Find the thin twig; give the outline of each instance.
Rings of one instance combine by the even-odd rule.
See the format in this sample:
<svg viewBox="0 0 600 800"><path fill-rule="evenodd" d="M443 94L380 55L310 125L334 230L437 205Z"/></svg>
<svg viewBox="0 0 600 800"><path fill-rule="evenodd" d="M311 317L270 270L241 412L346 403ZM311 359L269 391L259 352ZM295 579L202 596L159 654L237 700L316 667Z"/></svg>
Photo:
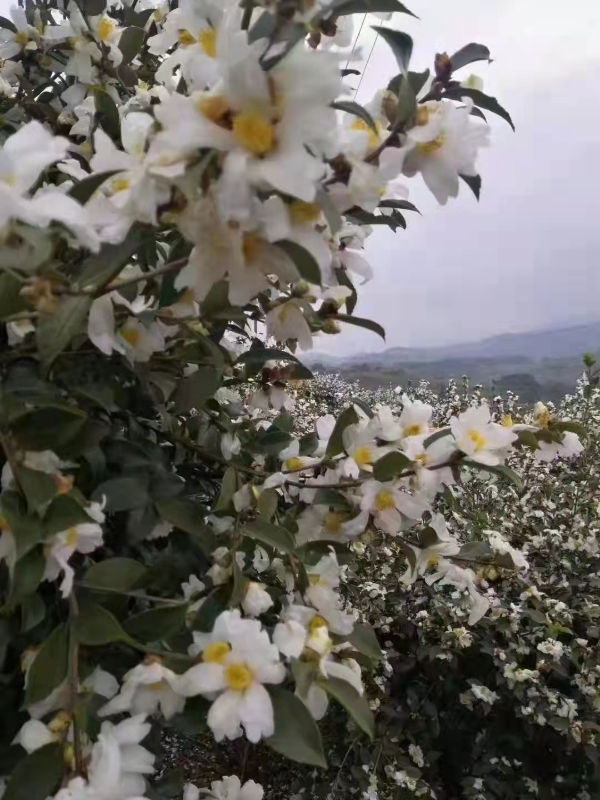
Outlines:
<svg viewBox="0 0 600 800"><path fill-rule="evenodd" d="M90 294L95 297L99 297L116 290L120 290L126 287L145 281L149 281L176 271L187 264L188 256L168 263L152 271L121 281L115 281L103 287L99 290L95 287L77 292L79 294Z"/></svg>
<svg viewBox="0 0 600 800"><path fill-rule="evenodd" d="M75 774L84 775L83 756L81 738L76 712L76 708L79 691L79 645L76 628L78 613L78 606L76 596L72 593L69 599L70 605L69 628L69 702L73 732L73 747Z"/></svg>

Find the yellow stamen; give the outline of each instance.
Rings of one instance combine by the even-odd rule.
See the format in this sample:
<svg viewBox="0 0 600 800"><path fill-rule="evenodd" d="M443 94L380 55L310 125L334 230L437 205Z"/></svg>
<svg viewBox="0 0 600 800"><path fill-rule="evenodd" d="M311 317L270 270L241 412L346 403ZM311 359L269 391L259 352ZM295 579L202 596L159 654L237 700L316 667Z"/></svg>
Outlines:
<svg viewBox="0 0 600 800"><path fill-rule="evenodd" d="M251 262L255 261L259 258L261 251L261 241L259 237L252 234L244 234L242 242L242 248L244 256L246 262Z"/></svg>
<svg viewBox="0 0 600 800"><path fill-rule="evenodd" d="M223 119L223 117L229 113L230 108L226 99L220 95L214 95L201 98L198 102L196 106L199 112L212 121L216 123Z"/></svg>
<svg viewBox="0 0 600 800"><path fill-rule="evenodd" d="M380 143L380 138L379 131L380 125L376 123L377 132L362 119L356 119L351 126L352 130L364 131L368 133L368 145L371 150L376 149Z"/></svg>
<svg viewBox="0 0 600 800"><path fill-rule="evenodd" d="M115 194L121 191L124 191L130 188L130 181L125 178L118 178L111 182L111 193Z"/></svg>
<svg viewBox="0 0 600 800"><path fill-rule="evenodd" d="M443 147L445 142L445 137L442 133L439 136L432 140L428 142L422 143L417 144L416 149L421 153L429 155L437 151Z"/></svg>
<svg viewBox="0 0 600 800"><path fill-rule="evenodd" d="M204 650L202 656L202 661L209 663L214 663L223 664L231 649L229 643L222 641L217 641L209 644L207 646Z"/></svg>
<svg viewBox="0 0 600 800"><path fill-rule="evenodd" d="M147 686L151 691L156 692L162 691L165 686L165 682L161 680L147 685Z"/></svg>
<svg viewBox="0 0 600 800"><path fill-rule="evenodd" d="M324 516L323 524L328 534L336 536L340 535L342 531L342 524L345 517L340 512L330 511Z"/></svg>
<svg viewBox="0 0 600 800"><path fill-rule="evenodd" d="M51 732L60 734L65 732L69 727L71 723L71 715L65 711L61 711L48 723L48 728Z"/></svg>
<svg viewBox="0 0 600 800"><path fill-rule="evenodd" d="M76 547L78 540L78 533L76 527L71 527L66 531L65 544L69 547Z"/></svg>
<svg viewBox="0 0 600 800"><path fill-rule="evenodd" d="M375 506L378 511L385 511L394 509L396 504L394 497L391 491L387 489L382 489L384 490L379 491L376 497L375 502Z"/></svg>
<svg viewBox="0 0 600 800"><path fill-rule="evenodd" d="M183 46L188 46L196 43L196 39L188 30L184 29L184 30L179 31L178 38L179 43Z"/></svg>
<svg viewBox="0 0 600 800"><path fill-rule="evenodd" d="M478 431L474 430L470 430L467 435L475 445L475 450L476 452L484 448L486 444L486 440L484 436Z"/></svg>
<svg viewBox="0 0 600 800"><path fill-rule="evenodd" d="M239 144L245 149L254 155L259 157L264 156L272 150L275 144L275 131L273 126L267 117L263 114L259 112L246 112L238 115L233 122L233 132Z"/></svg>
<svg viewBox="0 0 600 800"><path fill-rule="evenodd" d="M97 32L99 37L102 42L106 42L109 38L113 32L115 28L115 24L109 18L105 17L98 24Z"/></svg>
<svg viewBox="0 0 600 800"><path fill-rule="evenodd" d="M514 423L512 416L509 414L502 416L501 423L501 425L508 428L513 427Z"/></svg>
<svg viewBox="0 0 600 800"><path fill-rule="evenodd" d="M292 222L297 224L317 222L321 215L321 207L316 203L312 203L298 200L293 202L289 205L289 211Z"/></svg>
<svg viewBox="0 0 600 800"><path fill-rule="evenodd" d="M24 46L28 43L29 39L28 33L25 31L18 31L15 35L15 40L19 45Z"/></svg>
<svg viewBox="0 0 600 800"><path fill-rule="evenodd" d="M317 614L313 618L309 624L308 628L311 634L314 633L319 629L324 627L327 628L328 626L327 621L321 616Z"/></svg>
<svg viewBox="0 0 600 800"><path fill-rule="evenodd" d="M436 555L431 555L428 560L427 565L427 566L432 567L437 566L439 562L439 557Z"/></svg>
<svg viewBox="0 0 600 800"><path fill-rule="evenodd" d="M225 677L226 681L231 688L237 691L243 691L251 685L254 679L254 675L251 669L244 663L234 663L227 666L225 670Z"/></svg>
<svg viewBox="0 0 600 800"><path fill-rule="evenodd" d="M373 456L370 446L364 445L364 446L357 448L353 456L356 463L360 467L364 467L372 464Z"/></svg>
<svg viewBox="0 0 600 800"><path fill-rule="evenodd" d="M404 428L403 433L405 437L415 436L420 434L422 431L421 425L415 423Z"/></svg>
<svg viewBox="0 0 600 800"><path fill-rule="evenodd" d="M198 34L198 40L205 54L212 58L216 58L217 42L217 38L215 28L205 28Z"/></svg>
<svg viewBox="0 0 600 800"><path fill-rule="evenodd" d="M130 328L121 331L121 335L132 347L136 347L138 344L140 339L140 335L139 331L135 328Z"/></svg>
<svg viewBox="0 0 600 800"><path fill-rule="evenodd" d="M301 470L304 466L302 459L298 457L293 457L286 460L285 465L287 470L292 471L297 471Z"/></svg>
<svg viewBox="0 0 600 800"><path fill-rule="evenodd" d="M416 122L417 126L423 126L428 123L430 114L430 109L426 106L422 105L417 108L416 117Z"/></svg>

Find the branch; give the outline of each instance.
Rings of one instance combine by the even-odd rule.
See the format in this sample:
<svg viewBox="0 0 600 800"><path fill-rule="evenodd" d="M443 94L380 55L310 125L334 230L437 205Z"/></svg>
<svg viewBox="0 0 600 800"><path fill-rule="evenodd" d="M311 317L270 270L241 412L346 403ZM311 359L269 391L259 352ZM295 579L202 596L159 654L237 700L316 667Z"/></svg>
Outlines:
<svg viewBox="0 0 600 800"><path fill-rule="evenodd" d="M76 708L79 690L79 643L77 638L76 627L78 612L78 606L75 594L71 593L69 600L70 605L69 626L69 666L68 673L69 695L69 709L71 716L73 732L73 746L75 773L79 775L84 775L83 756L81 738L76 712Z"/></svg>

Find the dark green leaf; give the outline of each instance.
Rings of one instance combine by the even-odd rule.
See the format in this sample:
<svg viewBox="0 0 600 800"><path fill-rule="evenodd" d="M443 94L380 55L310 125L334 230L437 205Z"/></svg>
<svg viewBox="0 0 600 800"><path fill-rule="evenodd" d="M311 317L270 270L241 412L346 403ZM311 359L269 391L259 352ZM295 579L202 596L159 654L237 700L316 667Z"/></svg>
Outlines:
<svg viewBox="0 0 600 800"><path fill-rule="evenodd" d="M270 523L261 519L258 519L248 523L242 527L242 533L264 544L290 554L295 551L295 543L294 538L290 532L281 526Z"/></svg>
<svg viewBox="0 0 600 800"><path fill-rule="evenodd" d="M45 405L44 407L25 411L12 424L13 433L22 449L35 450L53 449L59 451L72 441L76 436L80 434L87 420L87 413L74 406Z"/></svg>
<svg viewBox="0 0 600 800"><path fill-rule="evenodd" d="M456 556L457 559L463 558L469 561L481 561L482 563L489 562L493 556L493 552L489 544L483 541L475 541L473 542L469 542L462 546L459 552Z"/></svg>
<svg viewBox="0 0 600 800"><path fill-rule="evenodd" d="M227 608L227 604L229 597L229 588L226 583L215 588L206 598L202 604L195 617L192 624L192 629L207 632L212 631L217 617Z"/></svg>
<svg viewBox="0 0 600 800"><path fill-rule="evenodd" d="M186 602L179 605L171 605L155 608L135 615L126 620L123 627L127 634L139 641L146 642L155 642L167 639L178 632L184 625L188 606Z"/></svg>
<svg viewBox="0 0 600 800"><path fill-rule="evenodd" d="M312 456L318 446L319 442L318 435L314 432L309 432L300 437L299 442L299 456Z"/></svg>
<svg viewBox="0 0 600 800"><path fill-rule="evenodd" d="M91 521L90 516L86 513L85 509L77 499L73 492L68 495L60 495L54 498L46 512L44 518L44 533L45 537L68 529L77 525Z"/></svg>
<svg viewBox="0 0 600 800"><path fill-rule="evenodd" d="M540 449L540 446L538 440L533 432L534 431L524 430L518 432L518 442L523 445L535 451Z"/></svg>
<svg viewBox="0 0 600 800"><path fill-rule="evenodd" d="M375 729L374 719L367 700L356 691L356 689L347 682L338 678L318 679L317 684L325 691L340 703L351 715L356 723L371 739L374 737Z"/></svg>
<svg viewBox="0 0 600 800"><path fill-rule="evenodd" d="M100 646L120 641L126 641L131 643L127 635L116 618L106 609L99 605L90 605L82 608L77 618L77 639L81 644L89 646Z"/></svg>
<svg viewBox="0 0 600 800"><path fill-rule="evenodd" d="M412 462L405 454L398 451L393 451L384 455L375 462L373 466L373 477L377 480L383 482L391 480L401 473L412 467Z"/></svg>
<svg viewBox="0 0 600 800"><path fill-rule="evenodd" d="M444 428L439 430L432 434L424 440L423 447L427 448L440 439L446 436L451 435L451 428Z"/></svg>
<svg viewBox="0 0 600 800"><path fill-rule="evenodd" d="M232 571L233 585L231 595L229 599L229 607L234 608L240 605L245 595L246 589L248 582L238 564L234 554L232 557Z"/></svg>
<svg viewBox="0 0 600 800"><path fill-rule="evenodd" d="M92 174L76 183L67 194L83 205L89 200L98 188L104 184L104 182L119 172L115 170Z"/></svg>
<svg viewBox="0 0 600 800"><path fill-rule="evenodd" d="M138 78L136 73L130 65L122 62L116 69L116 72L119 79L127 88L134 88L138 82Z"/></svg>
<svg viewBox="0 0 600 800"><path fill-rule="evenodd" d="M15 465L14 472L17 482L26 497L29 513L37 513L41 516L57 494L58 488L51 475L24 467Z"/></svg>
<svg viewBox="0 0 600 800"><path fill-rule="evenodd" d="M17 558L21 558L26 553L42 541L44 533L41 522L37 516L31 516L27 514L24 501L20 497L17 492L7 491L2 494L0 501L2 514L14 536L15 540Z"/></svg>
<svg viewBox="0 0 600 800"><path fill-rule="evenodd" d="M320 488L315 491L314 497L312 501L312 505L325 505L330 508L348 511L350 510L349 501L342 492L332 488Z"/></svg>
<svg viewBox="0 0 600 800"><path fill-rule="evenodd" d="M480 197L482 182L481 176L477 175L473 176L469 176L461 174L459 176L469 187L478 201L479 201Z"/></svg>
<svg viewBox="0 0 600 800"><path fill-rule="evenodd" d="M292 440L292 435L281 430L276 429L269 430L259 436L255 441L256 448L267 454L276 455L290 444Z"/></svg>
<svg viewBox="0 0 600 800"><path fill-rule="evenodd" d="M103 13L106 7L106 0L79 0L79 4L82 10L86 13L91 16L97 16Z"/></svg>
<svg viewBox="0 0 600 800"><path fill-rule="evenodd" d="M202 509L198 504L187 498L167 497L159 500L154 504L161 518L190 535L203 553L209 556L215 547L215 538L212 529L204 523Z"/></svg>
<svg viewBox="0 0 600 800"><path fill-rule="evenodd" d="M103 497L106 498L106 507L108 511L113 512L124 511L145 506L149 500L148 491L148 476L139 475L135 477L127 476L110 479L99 485L94 491L92 499L100 503Z"/></svg>
<svg viewBox="0 0 600 800"><path fill-rule="evenodd" d="M111 96L104 89L97 89L94 94L95 100L96 115L99 122L104 131L112 138L116 141L120 141L120 119L117 107Z"/></svg>
<svg viewBox="0 0 600 800"><path fill-rule="evenodd" d="M481 464L477 462L469 460L465 460L459 463L472 469L493 474L508 480L516 487L517 491L522 491L524 488L524 484L520 476L511 468L506 465L502 464L495 465L493 466Z"/></svg>
<svg viewBox="0 0 600 800"><path fill-rule="evenodd" d="M383 339L385 340L385 331L383 327L377 323L371 320L349 315L339 314L334 318L340 321L345 322L371 331L379 335Z"/></svg>
<svg viewBox="0 0 600 800"><path fill-rule="evenodd" d="M52 742L36 750L21 760L13 771L3 796L3 800L46 800L58 790L65 770L65 763L62 743Z"/></svg>
<svg viewBox="0 0 600 800"><path fill-rule="evenodd" d="M24 299L20 294L23 284L11 274L6 272L0 272L0 321L4 321L11 316L27 309L27 304Z"/></svg>
<svg viewBox="0 0 600 800"><path fill-rule="evenodd" d="M489 49L485 45L474 43L470 43L460 49L452 55L450 59L452 66L452 72L453 72L471 63L484 60L491 61Z"/></svg>
<svg viewBox="0 0 600 800"><path fill-rule="evenodd" d="M15 603L22 602L23 599L33 594L37 589L44 573L46 561L42 546L38 546L32 549L16 562L13 573L11 583L11 602Z"/></svg>
<svg viewBox="0 0 600 800"><path fill-rule="evenodd" d="M561 432L559 433L569 432L574 433L581 439L585 439L589 438L589 431L583 424L576 421L568 420L570 421L559 421L552 423L552 429Z"/></svg>
<svg viewBox="0 0 600 800"><path fill-rule="evenodd" d="M46 604L38 594L33 594L25 598L21 603L21 631L26 634L44 620L46 613Z"/></svg>
<svg viewBox="0 0 600 800"><path fill-rule="evenodd" d="M77 288L82 289L99 288L107 284L122 271L123 267L127 264L140 245L141 237L141 231L135 227L130 230L123 243L115 245L105 244L101 249L99 253L91 256L83 263L83 269L76 283Z"/></svg>
<svg viewBox="0 0 600 800"><path fill-rule="evenodd" d="M339 284L351 290L351 294L345 299L345 303L348 314L353 314L358 300L358 296L354 285L345 268L334 268L334 271Z"/></svg>
<svg viewBox="0 0 600 800"><path fill-rule="evenodd" d="M413 204L406 200L383 200L379 203L379 207L392 208L414 211L420 214L418 208Z"/></svg>
<svg viewBox="0 0 600 800"><path fill-rule="evenodd" d="M124 29L119 40L119 48L123 55L123 64L129 64L141 50L143 46L145 38L145 30L135 26L131 26Z"/></svg>
<svg viewBox="0 0 600 800"><path fill-rule="evenodd" d="M0 16L0 28L7 29L15 33L17 32L17 28L12 21L3 16Z"/></svg>
<svg viewBox="0 0 600 800"><path fill-rule="evenodd" d="M343 100L332 103L331 105L334 109L348 113L362 119L377 135L379 132L377 126L369 112L361 105L353 101L346 101Z"/></svg>
<svg viewBox="0 0 600 800"><path fill-rule="evenodd" d="M390 46L397 61L400 71L403 75L407 75L413 48L413 40L407 33L381 26L372 27Z"/></svg>
<svg viewBox="0 0 600 800"><path fill-rule="evenodd" d="M373 628L368 623L356 623L352 632L346 639L356 650L374 661L379 661L383 658L382 649Z"/></svg>
<svg viewBox="0 0 600 800"><path fill-rule="evenodd" d="M313 284L321 285L321 275L319 265L310 252L300 245L295 242L288 240L280 240L274 244L287 254L295 266L301 278Z"/></svg>
<svg viewBox="0 0 600 800"><path fill-rule="evenodd" d="M269 691L273 704L275 727L275 734L264 741L268 746L280 754L297 762L325 768L327 767L319 730L312 716L302 701L290 692L276 686L270 686Z"/></svg>
<svg viewBox="0 0 600 800"><path fill-rule="evenodd" d="M42 362L47 369L63 349L69 345L74 336L84 330L92 300L85 296L64 296L59 299L56 310L50 314L40 314L36 331L36 340Z"/></svg>
<svg viewBox="0 0 600 800"><path fill-rule="evenodd" d="M277 490L273 488L269 488L262 491L260 494L258 501L258 510L262 518L270 522L276 511L277 510L279 497Z"/></svg>
<svg viewBox="0 0 600 800"><path fill-rule="evenodd" d="M64 624L59 624L45 641L32 664L28 674L24 703L25 707L44 699L58 686L66 679L68 668L68 630Z"/></svg>
<svg viewBox="0 0 600 800"><path fill-rule="evenodd" d="M398 0L340 0L339 4L335 4L335 16L342 16L359 13L383 13L387 12L396 13L405 13L417 18L419 18L402 3Z"/></svg>
<svg viewBox="0 0 600 800"><path fill-rule="evenodd" d="M147 571L143 564L133 559L122 557L115 557L93 564L87 571L84 578L86 586L91 586L95 588L104 588L127 591L140 584L141 579Z"/></svg>
<svg viewBox="0 0 600 800"><path fill-rule="evenodd" d="M225 511L229 510L232 504L233 496L241 487L240 480L237 472L234 467L229 467L225 472L221 484L221 491L216 505L214 511Z"/></svg>
<svg viewBox="0 0 600 800"><path fill-rule="evenodd" d="M180 384L175 396L175 412L179 414L188 412L193 409L197 409L203 406L206 401L216 392L220 385L222 376L220 372L215 368L211 366L202 366L198 368L199 369L188 377L183 379Z"/></svg>
<svg viewBox="0 0 600 800"><path fill-rule="evenodd" d="M343 432L349 426L358 423L359 419L357 412L351 405L341 413L337 420L327 445L326 456L331 457L335 456L343 452L344 448L343 441Z"/></svg>
<svg viewBox="0 0 600 800"><path fill-rule="evenodd" d="M510 115L498 102L494 97L489 96L478 90L461 87L448 89L443 96L451 99L460 100L464 97L468 97L472 99L476 106L496 114L502 118L515 130L515 127Z"/></svg>

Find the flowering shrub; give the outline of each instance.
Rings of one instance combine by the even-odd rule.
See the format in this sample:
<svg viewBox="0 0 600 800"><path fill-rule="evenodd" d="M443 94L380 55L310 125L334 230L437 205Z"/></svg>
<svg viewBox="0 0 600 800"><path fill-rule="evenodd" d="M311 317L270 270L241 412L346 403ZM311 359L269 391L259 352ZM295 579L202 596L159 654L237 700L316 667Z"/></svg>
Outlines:
<svg viewBox="0 0 600 800"><path fill-rule="evenodd" d="M295 352L350 323L384 334L378 323L355 316L355 275L369 279L371 271L360 250L373 224L405 227L403 212L414 210L397 178L419 173L441 204L458 194L461 179L478 195L477 152L489 139L483 109L512 122L506 111L471 80L461 84L454 73L471 62L490 59L487 47L471 43L451 56L436 55L433 74L410 71L412 38L380 23L377 30L397 57L400 72L366 109L347 98L349 16L370 11L384 18L410 11L398 0L182 1L179 5L80 0L14 8L0 23L2 146L0 157L0 317L2 324L0 437L3 454L1 509L1 771L6 777L4 800L118 800L167 793L145 782L155 772L159 733L169 728L209 730L216 743L240 738L312 767L327 764L318 722L339 705L368 740L376 732L364 685L383 657L378 638L350 594L340 592L353 542L374 535L403 560L402 586L419 598L423 575L435 598L451 586L456 617L470 626L499 611L471 565L520 572L527 567L525 555L495 531L475 549L446 524L458 512L439 503L459 502L473 481L506 482L521 490L521 478L506 462L515 450L531 451L538 463L578 454L585 427L540 407L523 420L503 417L485 403L473 403L434 423L430 404L404 397L400 408L371 407L358 399L310 424L294 415L294 381L311 377ZM212 784L212 796L259 800L262 788L231 774ZM559 630L539 640L547 664L558 662ZM506 680L522 684L518 653L507 647ZM176 791L194 799L202 790L192 783ZM526 717L547 714L531 697Z"/></svg>

